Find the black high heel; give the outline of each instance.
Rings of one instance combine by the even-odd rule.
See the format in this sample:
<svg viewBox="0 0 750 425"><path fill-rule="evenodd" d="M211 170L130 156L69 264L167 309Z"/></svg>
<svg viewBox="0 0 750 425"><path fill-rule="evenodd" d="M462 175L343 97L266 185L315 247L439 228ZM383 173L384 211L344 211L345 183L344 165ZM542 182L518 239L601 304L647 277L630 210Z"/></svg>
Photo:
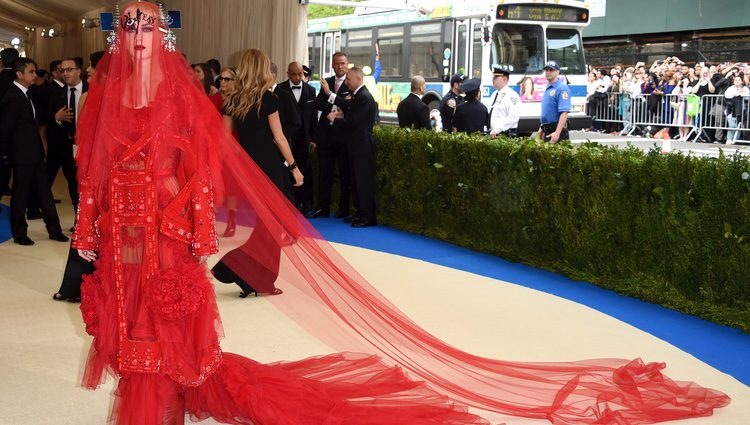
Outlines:
<svg viewBox="0 0 750 425"><path fill-rule="evenodd" d="M250 294L254 294L255 297L258 297L258 295L257 291L248 291L242 290L239 296L241 298L245 298L249 296Z"/></svg>

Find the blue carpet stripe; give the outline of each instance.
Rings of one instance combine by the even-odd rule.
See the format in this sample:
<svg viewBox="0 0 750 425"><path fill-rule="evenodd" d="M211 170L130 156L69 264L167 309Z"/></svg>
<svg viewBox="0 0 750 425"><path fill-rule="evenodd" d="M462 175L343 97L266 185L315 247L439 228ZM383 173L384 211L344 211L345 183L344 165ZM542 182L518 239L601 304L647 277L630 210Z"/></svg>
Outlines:
<svg viewBox="0 0 750 425"><path fill-rule="evenodd" d="M312 223L325 238L330 241L403 256L453 268L491 278L505 281L551 294L591 307L651 334L677 347L719 370L734 377L746 385L750 385L750 336L734 328L717 325L702 319L615 293L587 282L573 280L561 275L520 264L510 262L494 256L480 253L443 242L381 226L363 229L354 229L334 219L313 219Z"/></svg>

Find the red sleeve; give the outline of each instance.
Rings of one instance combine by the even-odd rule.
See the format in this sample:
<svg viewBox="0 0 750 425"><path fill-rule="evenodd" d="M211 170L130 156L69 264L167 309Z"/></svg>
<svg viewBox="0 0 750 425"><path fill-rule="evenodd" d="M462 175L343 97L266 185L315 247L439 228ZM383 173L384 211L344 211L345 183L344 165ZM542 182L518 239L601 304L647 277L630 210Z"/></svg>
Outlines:
<svg viewBox="0 0 750 425"><path fill-rule="evenodd" d="M201 172L193 182L192 194L193 224L193 238L192 247L194 255L199 256L211 255L218 252L218 241L215 223L215 213L213 199L213 194L210 179L206 172Z"/></svg>
<svg viewBox="0 0 750 425"><path fill-rule="evenodd" d="M76 214L76 223L73 236L72 246L74 249L97 250L99 245L99 234L97 226L97 220L99 217L99 210L93 195L93 189L88 182L82 182L79 187L80 192L78 210Z"/></svg>

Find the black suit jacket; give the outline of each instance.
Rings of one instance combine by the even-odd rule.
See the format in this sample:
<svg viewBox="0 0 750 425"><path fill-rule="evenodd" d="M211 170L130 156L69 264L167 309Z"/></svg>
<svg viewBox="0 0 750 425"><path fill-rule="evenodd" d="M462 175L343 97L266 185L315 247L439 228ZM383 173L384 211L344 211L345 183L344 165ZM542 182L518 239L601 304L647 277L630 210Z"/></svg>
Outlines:
<svg viewBox="0 0 750 425"><path fill-rule="evenodd" d="M300 118L297 112L296 100L291 93L283 90L278 84L273 91L273 92L278 98L280 105L279 113L283 132L291 147L293 134L294 136L301 126Z"/></svg>
<svg viewBox="0 0 750 425"><path fill-rule="evenodd" d="M9 68L0 70L0 99L2 99L4 95L11 86L12 88L15 78L15 73Z"/></svg>
<svg viewBox="0 0 750 425"><path fill-rule="evenodd" d="M327 116L331 111L333 106L329 101L322 88L315 99L315 108L322 113L318 122L315 139L318 146L323 147L332 146L339 142L346 140L346 135L340 130L340 126L336 121L332 126ZM350 92L346 84L342 84L336 94L341 97L346 97ZM335 87L335 75L325 79L332 91Z"/></svg>
<svg viewBox="0 0 750 425"><path fill-rule="evenodd" d="M49 107L47 113L45 122L47 125L47 138L50 145L68 142L68 135L70 132L70 127L75 125L75 123L63 121L58 125L54 117L56 112L63 107L68 105L68 93L69 89L67 86L59 87L56 82L52 82L52 90L50 94ZM84 81L81 94L88 92L88 83ZM76 110L78 106L76 103Z"/></svg>
<svg viewBox="0 0 750 425"><path fill-rule="evenodd" d="M420 129L427 129L431 128L429 113L429 108L417 95L410 93L407 97L400 102L397 108L397 114L400 127Z"/></svg>
<svg viewBox="0 0 750 425"><path fill-rule="evenodd" d="M297 108L297 112L300 119L301 125L298 131L294 134L293 139L296 144L302 143L306 146L308 142L315 140L315 129L317 118L317 113L315 106L316 95L313 87L303 81L301 84L302 87L299 101L295 101ZM288 91L294 99L294 93L290 85L289 79L277 85L277 90Z"/></svg>
<svg viewBox="0 0 750 425"><path fill-rule="evenodd" d="M378 113L378 105L365 85L363 86L347 101L344 96L339 95L336 99L336 105L340 107L344 110L344 118L335 120L335 122L348 136L346 140L348 152L353 155L365 155L374 153L374 140L373 129Z"/></svg>
<svg viewBox="0 0 750 425"><path fill-rule="evenodd" d="M29 99L18 86L13 85L7 90L0 103L0 153L7 154L10 161L13 165L36 165L44 161L44 150L39 131L38 122L34 115ZM40 113L37 107L36 112L38 117Z"/></svg>

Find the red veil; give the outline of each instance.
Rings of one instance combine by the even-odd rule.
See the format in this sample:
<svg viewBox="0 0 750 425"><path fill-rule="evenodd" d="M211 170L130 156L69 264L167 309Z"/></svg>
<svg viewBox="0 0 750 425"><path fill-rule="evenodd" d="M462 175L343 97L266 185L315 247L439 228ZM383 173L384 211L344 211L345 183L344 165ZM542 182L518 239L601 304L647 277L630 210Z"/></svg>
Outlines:
<svg viewBox="0 0 750 425"><path fill-rule="evenodd" d="M98 65L78 127L79 180L91 186L100 205L106 204L106 188L112 163L128 142L134 126L147 126L139 129L180 150L199 169L207 168L219 217L229 197L237 199L239 234L246 235L262 225L270 236L243 245L228 266L251 285L262 270L275 272L275 260L264 253L281 250L277 284L285 293L267 299L311 334L337 350L378 355L385 364L398 365L414 379L425 381L430 388L456 402L482 410L523 417L546 419L556 424L644 424L676 419L711 415L714 409L727 405L730 400L726 394L688 382L674 382L661 373L664 363L644 363L639 359L600 359L571 362L527 363L503 361L476 356L449 345L427 332L393 305L350 266L280 192L232 138L209 99L193 79L190 66L181 53L162 47L170 43L165 30L155 21L150 63L146 68L124 24L118 30L118 39ZM145 119L132 119L146 105L149 111ZM145 2L143 8L154 8Z"/></svg>

